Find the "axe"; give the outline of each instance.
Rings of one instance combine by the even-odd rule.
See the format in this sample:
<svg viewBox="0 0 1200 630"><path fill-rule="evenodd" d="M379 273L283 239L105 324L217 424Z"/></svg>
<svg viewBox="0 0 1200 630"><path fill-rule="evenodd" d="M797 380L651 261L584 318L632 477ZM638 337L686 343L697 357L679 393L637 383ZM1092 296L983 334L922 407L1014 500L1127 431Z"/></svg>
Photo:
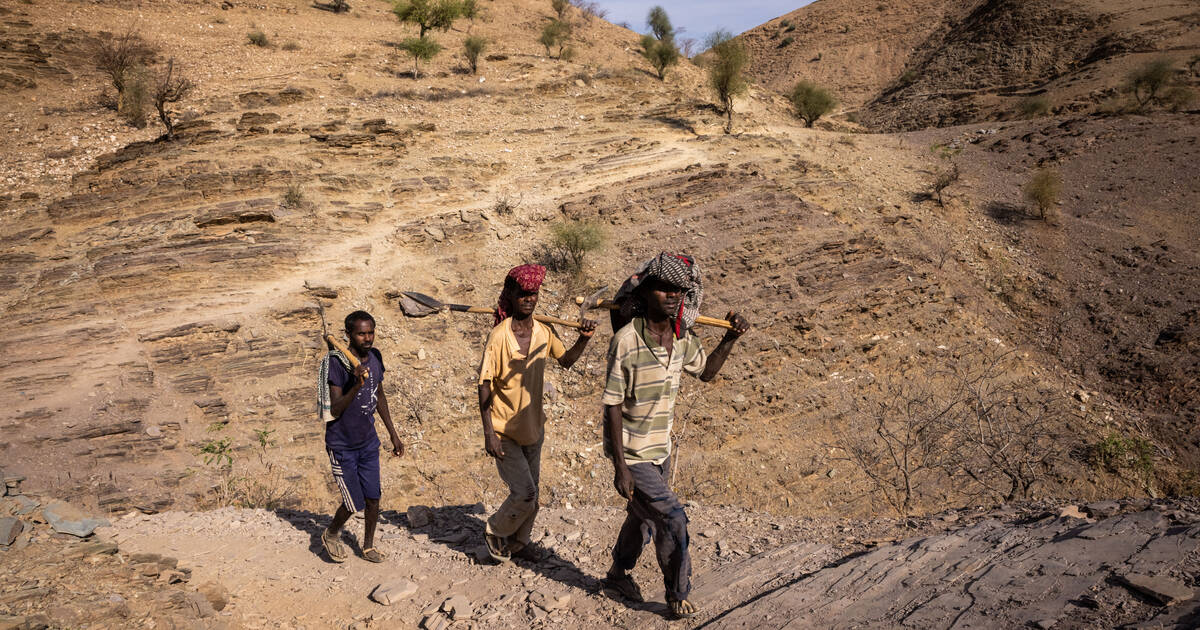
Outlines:
<svg viewBox="0 0 1200 630"><path fill-rule="evenodd" d="M599 292L586 298L580 297L575 298L576 303L580 305L581 316L586 310L599 309L617 310L621 307L610 300L603 299L602 295ZM701 315L697 317L695 324L718 327L726 329L733 329L732 323L726 320Z"/></svg>

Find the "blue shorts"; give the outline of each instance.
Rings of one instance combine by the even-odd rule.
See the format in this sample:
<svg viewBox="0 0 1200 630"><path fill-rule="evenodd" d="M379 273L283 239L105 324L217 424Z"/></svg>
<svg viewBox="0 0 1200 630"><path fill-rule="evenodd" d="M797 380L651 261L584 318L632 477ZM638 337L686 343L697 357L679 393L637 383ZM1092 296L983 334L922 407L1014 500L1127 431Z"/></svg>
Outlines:
<svg viewBox="0 0 1200 630"><path fill-rule="evenodd" d="M346 508L352 512L358 512L365 508L365 499L379 500L381 495L379 452L380 445L378 443L359 449L337 449L326 447L331 462L332 472Z"/></svg>

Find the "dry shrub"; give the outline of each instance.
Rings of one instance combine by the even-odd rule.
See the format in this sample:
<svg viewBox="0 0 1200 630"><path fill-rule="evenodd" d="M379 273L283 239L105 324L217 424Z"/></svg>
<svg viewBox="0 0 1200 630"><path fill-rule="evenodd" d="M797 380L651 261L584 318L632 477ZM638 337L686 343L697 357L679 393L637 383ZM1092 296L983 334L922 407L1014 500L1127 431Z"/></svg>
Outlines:
<svg viewBox="0 0 1200 630"><path fill-rule="evenodd" d="M118 95L118 114L129 124L139 129L146 127L149 109L151 102L151 79L149 70L142 66L135 66L124 71L123 86Z"/></svg>
<svg viewBox="0 0 1200 630"><path fill-rule="evenodd" d="M258 47L265 48L271 46L267 36L263 31L255 29L247 33L247 43Z"/></svg>
<svg viewBox="0 0 1200 630"><path fill-rule="evenodd" d="M577 274L582 272L585 260L588 254L601 248L606 240L601 226L585 221L562 221L551 226L551 237L548 243L542 245L535 255L547 268L553 271L569 271Z"/></svg>
<svg viewBox="0 0 1200 630"><path fill-rule="evenodd" d="M96 65L106 75L118 94L118 101L132 72L137 68L146 66L153 62L157 49L144 41L136 31L131 29L122 35L103 40L98 44L94 57Z"/></svg>
<svg viewBox="0 0 1200 630"><path fill-rule="evenodd" d="M156 110L162 123L166 129L166 137L170 139L174 138L175 127L172 115L168 108L169 104L176 103L182 100L194 89L194 85L189 79L175 73L174 62L173 58L168 61L165 70L156 83L154 90L151 96Z"/></svg>
<svg viewBox="0 0 1200 630"><path fill-rule="evenodd" d="M1036 171L1024 188L1025 197L1035 205L1039 218L1052 223L1057 220L1056 206L1062 187L1062 181L1061 176L1057 170L1052 168L1046 168Z"/></svg>
<svg viewBox="0 0 1200 630"><path fill-rule="evenodd" d="M935 175L931 183L932 195L936 197L940 207L944 207L943 191L958 181L960 176L959 168L957 164L952 164L950 168L939 171Z"/></svg>
<svg viewBox="0 0 1200 630"><path fill-rule="evenodd" d="M1019 115L1023 118L1027 119L1049 115L1052 109L1052 105L1049 98L1044 95L1036 95L1022 99L1017 106Z"/></svg>
<svg viewBox="0 0 1200 630"><path fill-rule="evenodd" d="M1017 353L980 346L937 367L910 368L889 379L874 380L850 393L849 412L835 422L836 445L843 454L838 458L850 462L867 477L874 493L904 519L926 500L939 495L955 494L975 500L1006 501L1028 498L1032 490L1049 479L1054 468L1065 461L1069 449L1068 418L1065 398L1046 388L1035 377L1022 375Z"/></svg>
<svg viewBox="0 0 1200 630"><path fill-rule="evenodd" d="M480 36L470 36L464 39L464 51L463 53L472 74L476 74L478 70L478 62L480 56L487 46L487 40Z"/></svg>

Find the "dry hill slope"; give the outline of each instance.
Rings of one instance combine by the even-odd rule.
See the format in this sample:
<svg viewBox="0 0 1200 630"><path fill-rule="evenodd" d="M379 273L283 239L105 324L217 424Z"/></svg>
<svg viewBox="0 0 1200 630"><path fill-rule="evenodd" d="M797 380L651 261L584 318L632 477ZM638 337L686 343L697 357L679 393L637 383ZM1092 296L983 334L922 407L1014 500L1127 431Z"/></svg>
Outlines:
<svg viewBox="0 0 1200 630"><path fill-rule="evenodd" d="M1018 117L1021 100L1035 96L1044 97L1056 112L1094 112L1108 108L1129 71L1151 59L1167 57L1183 67L1200 52L1200 16L1194 4L1152 0L1131 3L1100 0L1045 1L975 0L924 3L899 7L862 1L836 2L822 0L748 32L745 37L754 52L753 74L767 87L785 94L799 78L826 86L839 97L845 110L858 110L853 119L875 130L908 130ZM1186 79L1196 86L1195 71L1184 71Z"/></svg>

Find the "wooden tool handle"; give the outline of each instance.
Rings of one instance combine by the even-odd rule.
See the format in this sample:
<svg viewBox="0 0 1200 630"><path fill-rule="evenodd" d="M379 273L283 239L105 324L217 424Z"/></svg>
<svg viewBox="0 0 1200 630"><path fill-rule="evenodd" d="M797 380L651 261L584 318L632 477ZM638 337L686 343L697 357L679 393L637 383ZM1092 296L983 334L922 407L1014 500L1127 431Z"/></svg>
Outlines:
<svg viewBox="0 0 1200 630"><path fill-rule="evenodd" d="M577 321L558 318L550 316L539 315L535 314L534 319L543 323L556 324L577 329L581 327L581 323Z"/></svg>
<svg viewBox="0 0 1200 630"><path fill-rule="evenodd" d="M539 315L535 314L534 319L544 323L555 324L578 329L581 325L578 321L562 319L550 316ZM482 307L453 304L447 306L451 311L494 315L496 310Z"/></svg>
<svg viewBox="0 0 1200 630"><path fill-rule="evenodd" d="M732 330L733 327L732 323L726 320L701 315L696 318L695 323L702 325L717 327ZM609 300L605 300L595 305L596 308L605 308L611 310L616 310L620 307ZM576 297L576 304L583 304L583 297Z"/></svg>
<svg viewBox="0 0 1200 630"><path fill-rule="evenodd" d="M354 354L332 335L325 335L325 341L333 348L339 350L342 354L346 356L350 363L352 369L357 368L360 362Z"/></svg>

